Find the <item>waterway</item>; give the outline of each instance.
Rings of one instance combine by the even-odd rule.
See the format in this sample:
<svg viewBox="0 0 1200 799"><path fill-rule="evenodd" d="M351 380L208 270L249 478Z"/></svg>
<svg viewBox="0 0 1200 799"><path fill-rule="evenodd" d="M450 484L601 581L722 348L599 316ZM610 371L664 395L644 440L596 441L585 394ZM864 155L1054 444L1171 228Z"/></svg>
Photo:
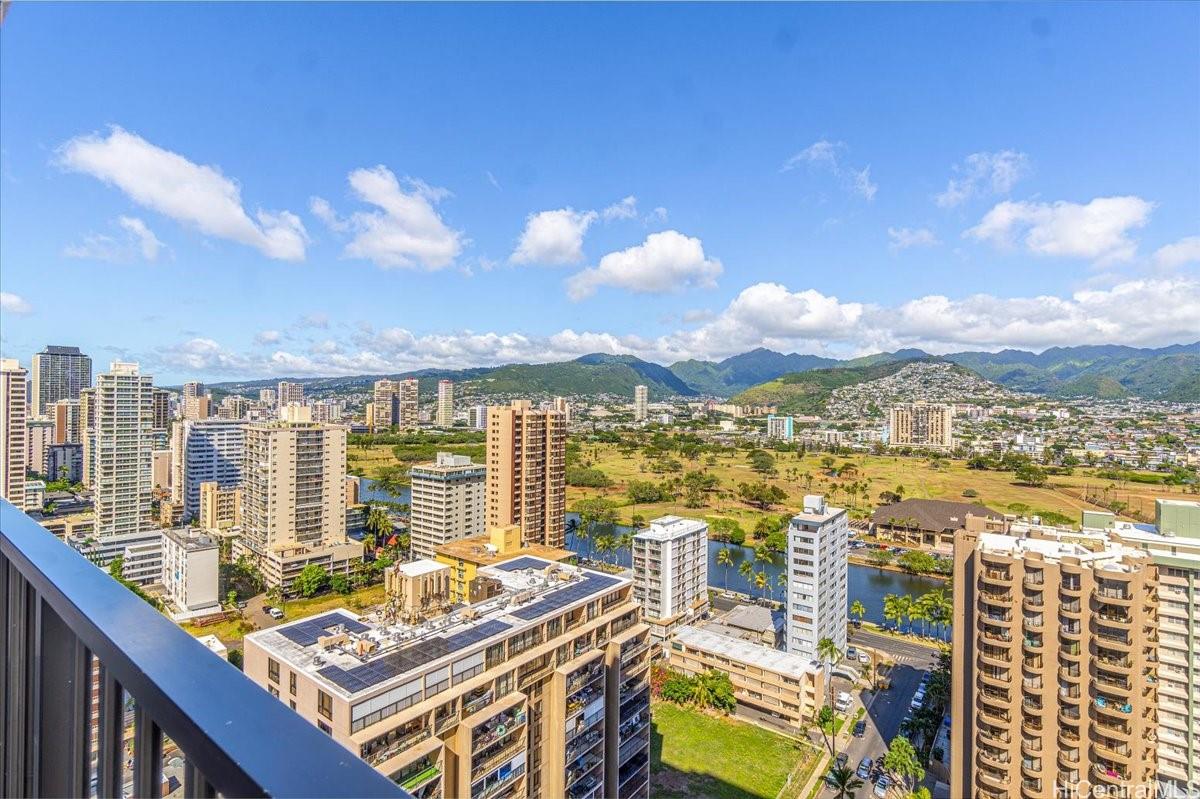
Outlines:
<svg viewBox="0 0 1200 799"><path fill-rule="evenodd" d="M848 602L861 601L866 609L864 620L883 625L883 599L888 594L919 596L930 591L947 587L944 581L934 578L878 569L874 567L851 563L848 567ZM770 583L768 597L782 601L786 591L779 585L779 575L783 573L785 560L781 553L773 553L772 563L754 562L754 548L713 541L708 542L708 584L711 589L726 590L757 597L763 595L763 590L752 587L751 581L739 573L739 567L745 561L750 560L754 571L766 571ZM575 535L572 522L578 524L577 514L568 513L567 548L583 556L604 560L628 568L631 564L631 552L627 549L602 554L596 553L592 539L582 540ZM722 549L729 549L733 564L726 567L717 563L717 553ZM604 531L599 534L619 535L632 530L622 525L615 525L612 532ZM948 639L950 633L946 632L943 637Z"/></svg>
<svg viewBox="0 0 1200 799"><path fill-rule="evenodd" d="M411 490L409 486L400 486L397 493L393 493L379 486L377 481L364 477L359 477L359 493L360 501L365 502L369 501L374 502L410 503L411 497Z"/></svg>

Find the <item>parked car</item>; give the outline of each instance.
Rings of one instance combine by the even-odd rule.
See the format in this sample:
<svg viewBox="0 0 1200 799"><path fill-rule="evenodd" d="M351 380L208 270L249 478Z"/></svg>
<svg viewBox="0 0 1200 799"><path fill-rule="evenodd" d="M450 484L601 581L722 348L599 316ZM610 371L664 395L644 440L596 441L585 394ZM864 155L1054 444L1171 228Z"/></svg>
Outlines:
<svg viewBox="0 0 1200 799"><path fill-rule="evenodd" d="M853 729L853 737L861 737L865 734L865 730L866 724L865 720L859 720L855 725Z"/></svg>
<svg viewBox="0 0 1200 799"><path fill-rule="evenodd" d="M886 796L891 785L891 779L885 774L876 782L873 793L877 797L881 799Z"/></svg>
<svg viewBox="0 0 1200 799"><path fill-rule="evenodd" d="M858 657L858 652L856 648L851 646L846 649L845 657L850 660L856 660Z"/></svg>
<svg viewBox="0 0 1200 799"><path fill-rule="evenodd" d="M861 761L856 771L856 776L860 779L865 780L869 777L873 763L872 759L868 757L864 757Z"/></svg>
<svg viewBox="0 0 1200 799"><path fill-rule="evenodd" d="M281 620L285 617L283 611L276 607L266 607L265 612L272 618L277 620Z"/></svg>
<svg viewBox="0 0 1200 799"><path fill-rule="evenodd" d="M861 664L868 664L871 662L871 658L869 654L865 651L859 651L858 654L858 659Z"/></svg>
<svg viewBox="0 0 1200 799"><path fill-rule="evenodd" d="M844 768L848 761L848 754L844 752L837 754L836 763L838 768Z"/></svg>

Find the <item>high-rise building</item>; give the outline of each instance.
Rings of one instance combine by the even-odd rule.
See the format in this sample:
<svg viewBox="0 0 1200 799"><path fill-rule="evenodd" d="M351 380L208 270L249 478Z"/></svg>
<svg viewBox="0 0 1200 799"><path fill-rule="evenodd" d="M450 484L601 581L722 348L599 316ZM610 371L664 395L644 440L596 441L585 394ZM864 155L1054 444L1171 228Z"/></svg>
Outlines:
<svg viewBox="0 0 1200 799"><path fill-rule="evenodd" d="M561 548L565 543L565 474L566 424L560 412L533 409L528 401L516 400L511 405L489 408L487 438L487 527L517 525L521 528L523 541Z"/></svg>
<svg viewBox="0 0 1200 799"><path fill-rule="evenodd" d="M647 419L648 415L648 387L645 385L637 385L634 389L634 419L637 421L643 421Z"/></svg>
<svg viewBox="0 0 1200 799"><path fill-rule="evenodd" d="M1192 795L1153 792L1156 779L1162 789L1197 789L1194 699L1200 655L1189 644L1198 629L1195 582L1200 573L1200 537L1182 536L1159 507L1160 528L1108 520L1104 528L1067 529L971 516L955 541L951 756L951 795L999 799L1014 796L1075 796ZM1200 504L1194 504L1194 517L1200 533Z"/></svg>
<svg viewBox="0 0 1200 799"><path fill-rule="evenodd" d="M847 596L849 528L848 515L845 509L828 506L823 496L807 495L804 499L804 510L793 517L787 530L787 652L815 660L819 659L816 646L821 639L829 637L842 652L846 649L848 600Z"/></svg>
<svg viewBox="0 0 1200 799"><path fill-rule="evenodd" d="M27 467L27 397L26 370L14 359L0 359L0 495L19 509L25 509L25 487Z"/></svg>
<svg viewBox="0 0 1200 799"><path fill-rule="evenodd" d="M661 646L678 626L688 624L701 617L708 605L707 560L708 524L702 520L666 516L654 520L634 536L632 546L632 566L634 582L634 596L642 605L647 623L651 625L652 639Z"/></svg>
<svg viewBox="0 0 1200 799"><path fill-rule="evenodd" d="M165 437L169 432L172 419L170 403L171 393L165 389L155 388L152 394L152 428L161 437Z"/></svg>
<svg viewBox="0 0 1200 799"><path fill-rule="evenodd" d="M199 526L203 529L213 532L223 531L240 526L241 492L240 488L223 488L216 482L200 483L200 501Z"/></svg>
<svg viewBox="0 0 1200 799"><path fill-rule="evenodd" d="M320 423L334 423L340 421L344 404L343 401L334 399L327 399L310 402L309 406L311 410L311 420Z"/></svg>
<svg viewBox="0 0 1200 799"><path fill-rule="evenodd" d="M51 404L63 399L78 399L80 391L92 385L92 362L90 357L80 352L78 347L49 345L33 356L31 372L31 398L30 417L41 417L49 413Z"/></svg>
<svg viewBox="0 0 1200 799"><path fill-rule="evenodd" d="M468 410L468 427L478 430L487 430L487 405L473 405Z"/></svg>
<svg viewBox="0 0 1200 799"><path fill-rule="evenodd" d="M569 401L564 397L559 396L554 398L552 402L552 409L562 414L565 421L569 424L572 418L571 406Z"/></svg>
<svg viewBox="0 0 1200 799"><path fill-rule="evenodd" d="M361 559L362 544L346 538L346 427L309 423L280 421L248 424L245 428L242 479L242 531L235 543L234 555L245 554L257 561L268 585L290 590L295 577L309 562L319 565L328 572L348 574L352 562Z"/></svg>
<svg viewBox="0 0 1200 799"><path fill-rule="evenodd" d="M895 405L889 409L889 445L895 447L916 447L940 449L953 449L952 423L953 425L953 405L918 402Z"/></svg>
<svg viewBox="0 0 1200 799"><path fill-rule="evenodd" d="M792 416L777 416L772 414L768 416L766 430L768 438L786 441L793 441L794 433L794 424Z"/></svg>
<svg viewBox="0 0 1200 799"><path fill-rule="evenodd" d="M152 479L156 494L156 498L169 498L173 496L171 489L174 477L173 471L172 450L168 449L155 449L152 453Z"/></svg>
<svg viewBox="0 0 1200 799"><path fill-rule="evenodd" d="M952 760L952 785L980 795L1001 795L1019 780L1028 794L1040 786L1081 785L1080 795L1136 795L1129 791L1168 797L1194 796L1199 780L1200 744L1194 734L1195 708L1187 701L1200 673L1200 653L1191 646L1200 631L1200 502L1158 499L1155 526L1118 521L1112 514L1084 511L1082 530L971 517L955 548L955 617L967 620L956 627L952 710L966 725L952 728L952 747L962 754ZM1003 754L1019 744L1025 752L1041 752L1045 757L1025 763L1020 775L1013 772ZM1022 681L1012 676L1020 659Z"/></svg>
<svg viewBox="0 0 1200 799"><path fill-rule="evenodd" d="M27 448L26 465L27 469L41 475L46 475L47 457L48 448L54 443L55 424L53 420L44 418L28 419L26 425L27 430L26 434Z"/></svg>
<svg viewBox="0 0 1200 799"><path fill-rule="evenodd" d="M404 429L414 429L418 427L420 422L419 409L419 382L417 378L406 378L399 381L398 414L397 424Z"/></svg>
<svg viewBox="0 0 1200 799"><path fill-rule="evenodd" d="M303 404L305 399L304 385L300 383L285 381L279 381L276 397L277 406L282 408L292 403L296 403Z"/></svg>
<svg viewBox="0 0 1200 799"><path fill-rule="evenodd" d="M184 528L163 531L162 540L162 570L161 581L165 591L167 613L177 622L204 617L221 612L219 589L219 545L214 537Z"/></svg>
<svg viewBox="0 0 1200 799"><path fill-rule="evenodd" d="M438 381L436 414L435 422L438 427L452 427L454 420L454 383L446 378Z"/></svg>
<svg viewBox="0 0 1200 799"><path fill-rule="evenodd" d="M51 417L54 425L53 444L82 443L82 428L80 416L80 401L76 399L58 401L51 406Z"/></svg>
<svg viewBox="0 0 1200 799"><path fill-rule="evenodd" d="M202 382L194 381L184 383L182 390L182 414L184 419L201 419L208 418L211 414L211 400Z"/></svg>
<svg viewBox="0 0 1200 799"><path fill-rule="evenodd" d="M185 522L198 517L200 510L200 486L204 483L213 482L226 489L239 487L242 479L246 421L211 418L200 420L183 420L174 427L173 433L179 440L172 445L174 471L172 497L183 504L183 518Z"/></svg>
<svg viewBox="0 0 1200 799"><path fill-rule="evenodd" d="M71 483L81 482L83 469L82 444L76 443L51 444L47 449L46 456L46 476L52 480L65 480Z"/></svg>
<svg viewBox="0 0 1200 799"><path fill-rule="evenodd" d="M95 532L100 537L138 534L151 528L153 423L152 376L141 374L137 363L112 362L110 371L98 375L95 394L94 472Z"/></svg>
<svg viewBox="0 0 1200 799"><path fill-rule="evenodd" d="M259 390L259 402L271 406L276 406L277 402L276 389L264 388Z"/></svg>
<svg viewBox="0 0 1200 799"><path fill-rule="evenodd" d="M245 675L415 796L645 799L649 794L650 733L648 631L627 579L521 554L513 558L479 569L498 589L490 599L452 611L445 591L447 566L421 561L399 565L387 581L404 613L377 620L361 619L336 610L314 620L295 621L245 636Z"/></svg>
<svg viewBox="0 0 1200 799"><path fill-rule="evenodd" d="M83 458L83 476L82 481L85 487L89 489L93 488L95 455L95 418L96 396L94 387L89 387L80 391L80 417L82 430Z"/></svg>
<svg viewBox="0 0 1200 799"><path fill-rule="evenodd" d="M246 417L249 411L249 400L240 395L229 395L222 398L217 413L218 418L229 420L238 420Z"/></svg>
<svg viewBox="0 0 1200 799"><path fill-rule="evenodd" d="M412 557L431 559L435 557L435 548L450 541L484 534L485 466L473 463L471 457L438 452L435 462L416 465L411 469L410 532Z"/></svg>
<svg viewBox="0 0 1200 799"><path fill-rule="evenodd" d="M399 424L399 405L400 383L389 379L382 379L374 383L372 410L373 412L372 430L384 432Z"/></svg>

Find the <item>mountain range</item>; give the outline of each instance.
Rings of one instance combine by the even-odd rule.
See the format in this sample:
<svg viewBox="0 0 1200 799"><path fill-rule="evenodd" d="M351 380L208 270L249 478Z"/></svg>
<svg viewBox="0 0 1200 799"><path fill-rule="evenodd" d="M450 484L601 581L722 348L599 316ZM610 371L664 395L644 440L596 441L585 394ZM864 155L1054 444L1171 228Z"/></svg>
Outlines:
<svg viewBox="0 0 1200 799"><path fill-rule="evenodd" d="M468 384L472 395L539 393L566 395L632 395L634 385L647 384L651 398L702 396L729 397L786 376L819 370L823 373L851 369L847 374L823 374L814 382L834 386L869 380L891 372L869 368L919 359L936 358L958 364L989 380L1012 389L1060 397L1077 396L1116 398L1128 396L1177 401L1200 401L1200 342L1150 349L1113 345L1052 348L1040 353L1009 349L994 353L966 351L936 357L918 349L905 349L845 360L802 354L784 354L761 348L717 361L685 360L665 367L630 355L588 354L567 362L536 364L514 364L458 370L424 370L389 375L385 377L419 377L422 393L433 393L440 378ZM313 390L340 392L362 391L383 374L347 377L299 379ZM252 392L275 383L274 379L211 384L219 392Z"/></svg>

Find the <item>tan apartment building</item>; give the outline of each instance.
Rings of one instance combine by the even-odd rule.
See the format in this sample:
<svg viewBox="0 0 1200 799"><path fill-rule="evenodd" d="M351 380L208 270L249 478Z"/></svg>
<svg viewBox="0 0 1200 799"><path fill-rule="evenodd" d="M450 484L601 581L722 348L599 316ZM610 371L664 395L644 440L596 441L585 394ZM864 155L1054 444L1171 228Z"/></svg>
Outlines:
<svg viewBox="0 0 1200 799"><path fill-rule="evenodd" d="M387 379L382 379L375 382L373 388L373 400L370 404L370 418L367 423L373 431L384 432L399 424L399 404L400 382Z"/></svg>
<svg viewBox="0 0 1200 799"><path fill-rule="evenodd" d="M414 465L409 473L411 483L410 516L411 551L414 558L434 558L436 547L454 540L482 535L485 528L485 488L486 468L481 464L475 464L469 456L438 452L433 463Z"/></svg>
<svg viewBox="0 0 1200 799"><path fill-rule="evenodd" d="M953 416L952 405L917 402L892 406L889 410L889 445L893 447L916 447L948 450L953 448L952 422Z"/></svg>
<svg viewBox="0 0 1200 799"><path fill-rule="evenodd" d="M406 378L399 381L398 410L397 424L404 429L414 429L418 427L420 422L419 413L419 382L417 378Z"/></svg>
<svg viewBox="0 0 1200 799"><path fill-rule="evenodd" d="M281 381L277 384L276 403L278 408L285 408L292 403L303 404L305 399L305 393L303 384L295 382L285 381Z"/></svg>
<svg viewBox="0 0 1200 799"><path fill-rule="evenodd" d="M496 588L487 581L478 579L481 568L513 559L519 553L554 562L562 562L574 559L575 553L569 550L536 544L522 544L520 528L516 524L503 527L492 528L484 535L451 541L435 548L435 556L437 561L451 567L450 589L452 602L472 603L493 593Z"/></svg>
<svg viewBox="0 0 1200 799"><path fill-rule="evenodd" d="M435 422L438 427L452 427L454 422L454 383L446 378L438 381Z"/></svg>
<svg viewBox="0 0 1200 799"><path fill-rule="evenodd" d="M199 484L199 504L198 523L200 528L210 532L228 531L232 528L241 527L241 503L242 493L240 488L222 488L218 482L209 481Z"/></svg>
<svg viewBox="0 0 1200 799"><path fill-rule="evenodd" d="M780 719L799 734L803 734L818 712L823 701L824 672L820 662L699 626L686 625L676 628L668 646L668 668L694 677L713 669L729 675L738 703Z"/></svg>
<svg viewBox="0 0 1200 799"><path fill-rule="evenodd" d="M80 421L82 430L83 456L83 483L85 487L92 488L94 478L95 428L96 390L93 386L81 390L79 395L80 405Z"/></svg>
<svg viewBox="0 0 1200 799"><path fill-rule="evenodd" d="M951 759L951 795L993 799L1086 796L1152 787L1157 773L1160 572L1148 553L1105 531L1071 531L971 517L955 544Z"/></svg>
<svg viewBox="0 0 1200 799"><path fill-rule="evenodd" d="M524 542L562 548L565 543L565 458L567 427L563 415L559 411L534 409L528 401L518 400L508 406L490 407L488 411L487 446L487 527L498 527L515 524L521 527Z"/></svg>
<svg viewBox="0 0 1200 799"><path fill-rule="evenodd" d="M235 540L233 556L245 554L257 561L268 585L290 590L292 580L307 564L314 563L332 573L349 573L352 563L362 558L362 543L346 538L346 428L339 426L280 421L249 424L245 428L242 479L241 535Z"/></svg>
<svg viewBox="0 0 1200 799"><path fill-rule="evenodd" d="M405 622L389 616L366 621L343 609L247 635L245 642L245 674L419 799L454 797L478 799L630 799L649 796L649 637L627 579L522 555L482 570L503 586L500 594L446 614Z"/></svg>
<svg viewBox="0 0 1200 799"><path fill-rule="evenodd" d="M25 509L25 488L27 465L27 374L16 359L0 359L0 496L19 509Z"/></svg>
<svg viewBox="0 0 1200 799"><path fill-rule="evenodd" d="M53 443L58 444L70 443L75 444L82 442L82 427L80 417L80 401L76 399L64 399L52 404L52 417L54 424Z"/></svg>

